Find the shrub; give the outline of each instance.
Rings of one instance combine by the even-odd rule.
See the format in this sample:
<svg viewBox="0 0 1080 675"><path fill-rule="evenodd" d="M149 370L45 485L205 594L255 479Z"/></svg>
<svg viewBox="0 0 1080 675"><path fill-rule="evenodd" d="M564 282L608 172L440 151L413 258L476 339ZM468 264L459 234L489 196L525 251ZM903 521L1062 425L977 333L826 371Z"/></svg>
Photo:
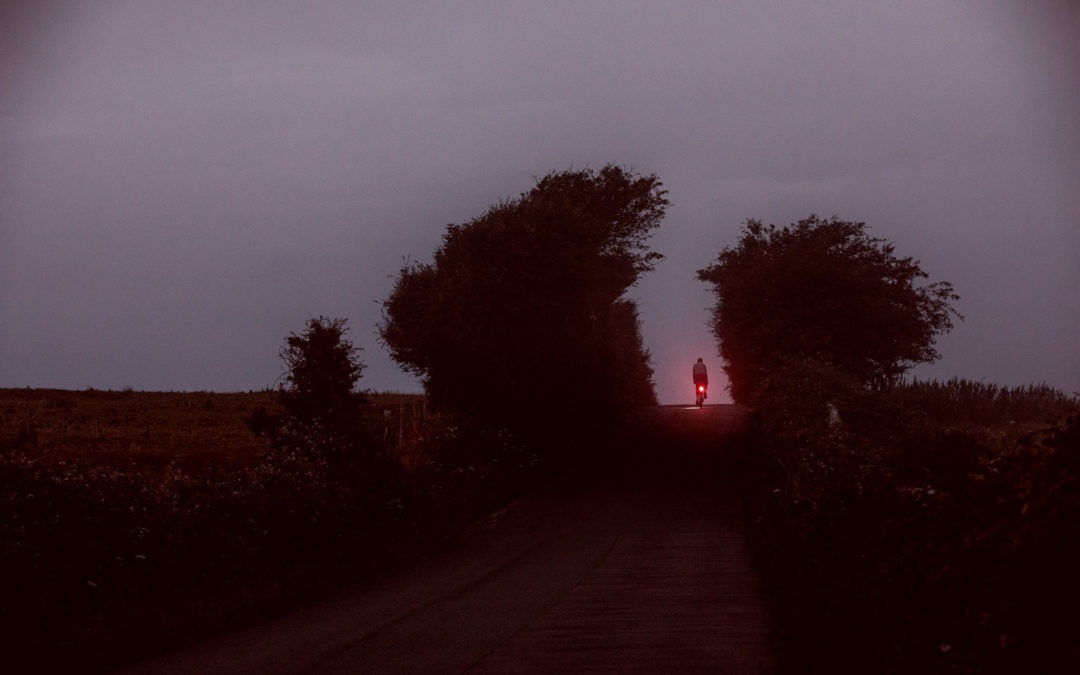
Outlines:
<svg viewBox="0 0 1080 675"><path fill-rule="evenodd" d="M608 166L598 171L570 171L545 175L528 194L497 204L469 223L449 225L431 264L405 264L385 305L380 335L395 361L423 379L427 393L437 407L486 419L491 426L512 428L519 434L558 435L566 426L586 430L617 420L642 405L654 403L648 353L641 340L635 304L623 295L661 257L647 248L647 239L663 218L668 202L659 179Z"/></svg>
<svg viewBox="0 0 1080 675"><path fill-rule="evenodd" d="M756 470L761 482L747 493L753 518L750 533L781 643L781 667L788 672L1072 672L1080 662L1080 655L1070 646L1080 623L1070 616L1080 594L1074 575L1080 558L1073 542L1080 540L1080 415L1074 413L1056 426L1025 434L1021 429L1032 422L1018 413L1050 410L1030 400L1057 401L1059 416L1074 399L1038 388L1026 388L1003 395L1000 388L918 385L862 392L848 400L841 430L819 423L820 409L798 391L807 389L806 378L792 377L790 390L783 389L756 413ZM943 391L965 391L972 395L962 409L979 415L990 406L1018 424L983 428L933 410ZM776 423L784 410L802 425L788 428Z"/></svg>
<svg viewBox="0 0 1080 675"><path fill-rule="evenodd" d="M880 385L891 381L916 363L932 361L939 356L934 348L937 335L952 329L951 317L960 317L949 304L959 299L948 282L920 283L927 275L914 259L896 257L892 243L869 235L865 223L810 217L783 228L748 219L737 246L723 249L714 264L697 272L699 280L711 284L717 299L711 324L720 347L735 402L749 402L761 380L785 360L807 357L831 363L864 384Z"/></svg>

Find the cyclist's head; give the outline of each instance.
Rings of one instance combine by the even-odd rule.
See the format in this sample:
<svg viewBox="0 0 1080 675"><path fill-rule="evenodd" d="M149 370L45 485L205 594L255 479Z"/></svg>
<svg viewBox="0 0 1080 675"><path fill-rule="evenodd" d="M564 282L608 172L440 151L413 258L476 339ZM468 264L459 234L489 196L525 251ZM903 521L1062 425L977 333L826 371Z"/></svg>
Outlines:
<svg viewBox="0 0 1080 675"><path fill-rule="evenodd" d="M700 356L697 360L699 362L703 362L703 360Z"/></svg>

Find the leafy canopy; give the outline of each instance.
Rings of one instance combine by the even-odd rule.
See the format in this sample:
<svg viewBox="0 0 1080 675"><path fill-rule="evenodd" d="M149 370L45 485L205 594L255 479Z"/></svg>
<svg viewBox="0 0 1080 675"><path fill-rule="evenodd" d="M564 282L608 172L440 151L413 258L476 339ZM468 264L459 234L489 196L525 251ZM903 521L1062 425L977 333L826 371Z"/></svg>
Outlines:
<svg viewBox="0 0 1080 675"><path fill-rule="evenodd" d="M303 422L320 419L327 423L355 416L364 399L354 389L365 365L358 360L358 350L345 336L347 319L320 317L308 320L306 329L301 334L291 333L279 353L286 367L285 382L279 389L280 401L287 415Z"/></svg>
<svg viewBox="0 0 1080 675"><path fill-rule="evenodd" d="M911 257L897 258L891 242L868 235L866 223L811 217L782 228L751 219L746 222L737 246L723 249L714 264L697 272L699 280L712 284L716 299L711 322L736 401L749 401L757 384L781 364L806 357L829 364L868 386L892 381L916 363L931 362L940 356L934 347L937 335L952 329L951 317L961 318L949 303L959 299L948 282L920 284L928 276Z"/></svg>
<svg viewBox="0 0 1080 675"><path fill-rule="evenodd" d="M600 417L653 399L650 367L639 333L636 306L621 296L662 256L647 249L647 239L663 218L668 202L657 176L640 176L611 165L600 169L552 173L539 180L531 191L493 206L481 216L464 224L449 224L431 264L405 263L385 304L379 335L398 364L421 377L436 404L484 415L525 427L537 418L553 414L565 421L576 410Z"/></svg>

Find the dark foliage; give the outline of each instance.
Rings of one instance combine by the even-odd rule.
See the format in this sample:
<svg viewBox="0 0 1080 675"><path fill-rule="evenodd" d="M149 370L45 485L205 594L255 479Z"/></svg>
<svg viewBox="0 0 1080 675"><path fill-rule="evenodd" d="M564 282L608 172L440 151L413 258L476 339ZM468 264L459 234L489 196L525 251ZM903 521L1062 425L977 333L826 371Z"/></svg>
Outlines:
<svg viewBox="0 0 1080 675"><path fill-rule="evenodd" d="M359 350L347 338L347 319L320 317L308 320L306 329L300 334L292 333L286 339L280 354L286 368L284 383L279 386L277 397L279 411L270 414L265 408L256 409L244 420L252 431L271 440L273 453L288 453L300 450L318 455L333 463L339 464L338 469L360 470L368 474L381 454L369 434L365 422L366 400L355 388L365 365L357 359ZM383 469L390 471L388 462L383 461Z"/></svg>
<svg viewBox="0 0 1080 675"><path fill-rule="evenodd" d="M267 489L281 492L281 503L296 503L293 492L309 492L307 499L319 506L309 515L314 523L318 521L320 510L327 508L355 514L360 521L378 522L379 513L365 514L376 505L385 505L400 497L405 489L402 468L371 435L367 418L366 399L354 389L364 367L357 357L358 350L346 337L346 319L321 317L309 319L304 333L288 335L280 355L286 367L285 380L277 392L281 413L267 414L258 411L249 419L252 429L266 424L271 447L264 453L262 467L275 469L267 478ZM305 531L314 541L333 542L334 530L324 533L305 526ZM293 545L304 545L299 531ZM355 535L348 530L338 532L347 538Z"/></svg>
<svg viewBox="0 0 1080 675"><path fill-rule="evenodd" d="M38 396L39 444L30 448L17 444L17 429L0 421L0 492L6 500L0 526L0 591L5 603L0 619L0 642L6 672L99 672L249 625L332 595L376 574L435 551L479 517L517 495L545 469L541 461L507 432L441 414L406 434L340 435L314 416L306 422L280 414L278 405L263 413L270 438L245 447L233 447L237 415L265 403L266 395L20 392L17 399ZM203 411L224 408L222 415L198 414L202 460L186 456L184 446L162 448L151 456L135 445L153 440L141 430L150 424L175 429L185 425L176 409ZM123 429L107 427L105 439L87 438L75 422L85 411L119 421L140 432L133 438ZM384 413L369 411L366 427L381 430ZM386 408L402 398L370 394ZM411 460L407 470L397 459L407 444ZM22 409L13 409L15 421L23 419Z"/></svg>
<svg viewBox="0 0 1080 675"><path fill-rule="evenodd" d="M756 478L749 489L750 535L773 616L782 673L950 673L1075 672L1080 660L1073 638L1080 627L1073 610L1080 601L1080 586L1075 577L1080 551L1080 414L1066 412L1077 401L1043 387L1004 389L957 381L945 386L905 385L873 391L851 390L840 406L844 422L832 425L806 394L834 376L808 365L787 371L790 387L754 414ZM955 399L951 421L932 408L944 391L967 392L966 400ZM995 426L977 426L968 421L991 405L1003 414ZM1052 411L1060 422L1030 433Z"/></svg>
<svg viewBox="0 0 1080 675"><path fill-rule="evenodd" d="M345 422L350 417L355 418L364 399L353 390L365 366L356 358L358 350L346 337L346 319L320 317L309 320L305 331L301 334L289 334L279 355L286 365L285 383L280 388L280 401L287 416L303 422L310 422L316 419Z"/></svg>
<svg viewBox="0 0 1080 675"><path fill-rule="evenodd" d="M635 304L622 296L661 256L648 250L645 241L663 217L668 202L657 176L639 176L609 165L598 172L587 170L548 174L529 192L491 207L484 215L462 225L449 225L432 264L405 264L385 305L380 337L397 363L421 377L435 405L474 414L521 431L536 433L559 424L587 426L601 420L612 420L635 406L654 402L648 354L641 341Z"/></svg>
<svg viewBox="0 0 1080 675"><path fill-rule="evenodd" d="M865 223L811 217L782 228L748 219L737 247L723 249L716 263L698 272L699 279L712 285L717 299L712 324L736 402L751 403L755 388L781 360L808 357L832 364L864 384L880 384L892 381L916 363L932 361L939 356L934 347L936 336L951 329L951 317L960 317L949 304L958 299L947 281L918 286L927 276L913 258L896 258L892 244L868 234Z"/></svg>
<svg viewBox="0 0 1080 675"><path fill-rule="evenodd" d="M0 640L11 672L95 672L232 630L314 601L373 574L437 549L474 519L517 494L541 467L540 460L505 431L443 415L406 434L399 422L396 436L390 437L385 396L370 395L385 407L377 412L354 390L363 367L346 335L345 319L310 319L304 332L288 336L281 353L287 372L273 402L254 398L244 422L264 438L241 449L231 447L221 421L206 420L222 398L128 392L108 394L114 408L95 410L97 433L92 439L71 420L105 394L59 392L33 407L21 401L3 410L21 425L0 424L0 489L7 503L0 525L0 590L6 602ZM137 444L151 442L150 424L174 430L183 426L170 416L178 405L202 409L200 430L212 456L185 469L176 462L186 448L170 446L147 456ZM134 437L115 428L120 420L139 431ZM400 460L405 444L411 444L409 468ZM43 413L72 408L62 421ZM75 451L78 442L93 443L94 452ZM231 449L246 456L224 462ZM241 410L225 416L235 426Z"/></svg>

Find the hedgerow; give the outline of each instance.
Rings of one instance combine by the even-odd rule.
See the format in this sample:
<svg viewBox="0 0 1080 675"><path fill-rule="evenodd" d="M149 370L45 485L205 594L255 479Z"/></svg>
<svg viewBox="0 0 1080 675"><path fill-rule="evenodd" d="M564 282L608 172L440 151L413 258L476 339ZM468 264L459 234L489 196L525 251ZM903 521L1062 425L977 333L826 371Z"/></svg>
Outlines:
<svg viewBox="0 0 1080 675"><path fill-rule="evenodd" d="M764 396L754 414L755 472L758 478L749 491L750 536L774 619L782 672L927 673L1076 672L1080 659L1074 640L1080 626L1074 610L1080 598L1075 572L1080 562L1080 420L1075 399L1043 387L1005 389L955 381L942 385L915 383L874 391L850 387L816 363L786 370L788 381ZM837 407L841 419L826 414L829 402ZM946 414L938 405L946 398L954 403Z"/></svg>
<svg viewBox="0 0 1080 675"><path fill-rule="evenodd" d="M0 519L0 590L5 600L3 635L6 672L63 670L97 671L188 644L271 616L331 593L374 573L436 548L475 518L522 489L536 472L538 459L506 433L444 416L426 422L423 436L372 440L364 453L338 453L334 437L315 420L296 425L286 422L257 460L235 468L185 470L174 464L162 470L108 467L81 457L42 451L29 444L0 450L0 493L5 501L4 519ZM405 442L413 444L411 467L397 459Z"/></svg>

